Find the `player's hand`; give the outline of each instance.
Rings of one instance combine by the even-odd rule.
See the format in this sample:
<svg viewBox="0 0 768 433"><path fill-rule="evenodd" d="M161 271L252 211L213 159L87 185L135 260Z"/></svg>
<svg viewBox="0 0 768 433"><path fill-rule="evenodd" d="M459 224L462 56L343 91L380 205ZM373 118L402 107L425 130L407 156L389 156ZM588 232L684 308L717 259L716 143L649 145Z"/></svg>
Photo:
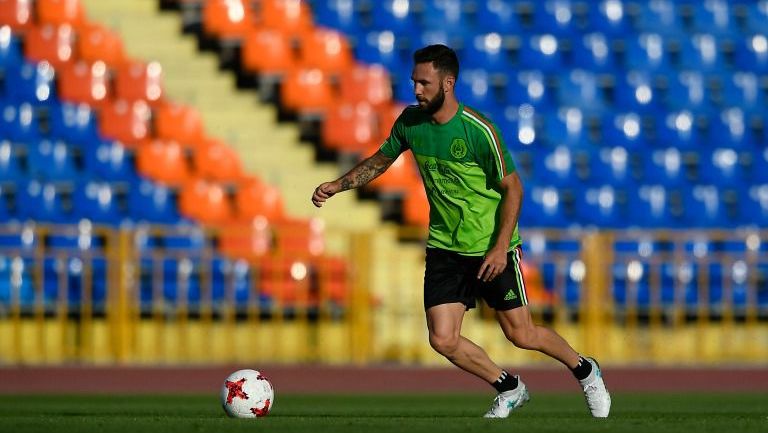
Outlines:
<svg viewBox="0 0 768 433"><path fill-rule="evenodd" d="M499 275L506 269L507 261L507 252L505 249L493 247L486 255L478 273L477 278L485 282L491 281Z"/></svg>
<svg viewBox="0 0 768 433"><path fill-rule="evenodd" d="M314 191L312 198L312 202L317 208L322 207L325 201L334 195L339 191L340 187L334 182L327 182L318 186Z"/></svg>

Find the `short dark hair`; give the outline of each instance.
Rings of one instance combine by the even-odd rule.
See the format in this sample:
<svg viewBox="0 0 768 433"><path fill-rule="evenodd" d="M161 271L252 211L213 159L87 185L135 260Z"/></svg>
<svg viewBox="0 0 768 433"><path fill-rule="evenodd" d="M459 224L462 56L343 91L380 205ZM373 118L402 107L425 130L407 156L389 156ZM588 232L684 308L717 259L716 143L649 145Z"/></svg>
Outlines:
<svg viewBox="0 0 768 433"><path fill-rule="evenodd" d="M442 44L437 44L424 47L415 51L413 56L415 64L431 62L435 69L442 73L450 73L454 78L458 78L459 70L459 63L458 58L454 50Z"/></svg>

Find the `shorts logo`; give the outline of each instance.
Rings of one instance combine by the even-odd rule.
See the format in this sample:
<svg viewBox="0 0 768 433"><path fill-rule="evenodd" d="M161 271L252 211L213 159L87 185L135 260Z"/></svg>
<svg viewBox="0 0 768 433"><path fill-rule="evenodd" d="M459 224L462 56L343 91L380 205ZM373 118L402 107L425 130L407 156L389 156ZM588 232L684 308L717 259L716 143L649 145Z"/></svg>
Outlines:
<svg viewBox="0 0 768 433"><path fill-rule="evenodd" d="M510 301L516 299L517 299L517 297L511 288L507 293L504 298L505 301Z"/></svg>
<svg viewBox="0 0 768 433"><path fill-rule="evenodd" d="M457 159L461 159L465 157L467 153L467 147L465 141L461 138L454 138L451 144L450 151L452 156Z"/></svg>

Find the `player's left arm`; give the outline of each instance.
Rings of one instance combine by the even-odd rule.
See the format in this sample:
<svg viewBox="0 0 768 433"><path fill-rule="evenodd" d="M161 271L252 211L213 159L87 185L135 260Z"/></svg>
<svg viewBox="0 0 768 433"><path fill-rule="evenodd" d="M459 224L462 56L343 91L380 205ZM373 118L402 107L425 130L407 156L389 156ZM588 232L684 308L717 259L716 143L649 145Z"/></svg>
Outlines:
<svg viewBox="0 0 768 433"><path fill-rule="evenodd" d="M484 281L490 281L503 272L507 264L507 254L511 239L518 221L523 195L523 190L522 183L516 171L513 171L502 178L500 182L500 188L502 193L500 225L497 234L496 242L486 255L478 273L478 278Z"/></svg>

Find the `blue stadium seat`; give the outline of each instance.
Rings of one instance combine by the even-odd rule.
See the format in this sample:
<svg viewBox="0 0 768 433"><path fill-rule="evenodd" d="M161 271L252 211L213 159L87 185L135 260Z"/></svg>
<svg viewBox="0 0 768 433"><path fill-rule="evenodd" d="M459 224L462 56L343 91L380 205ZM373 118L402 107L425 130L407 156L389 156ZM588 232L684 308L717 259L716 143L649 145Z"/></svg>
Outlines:
<svg viewBox="0 0 768 433"><path fill-rule="evenodd" d="M0 257L0 306L7 308L9 306L18 302L22 308L31 307L35 301L35 294L32 269L30 265L30 261L19 256L2 254Z"/></svg>
<svg viewBox="0 0 768 433"><path fill-rule="evenodd" d="M504 109L503 116L494 119L501 131L508 148L515 154L523 150L540 145L545 145L541 134L538 133L538 127L537 123L538 115L536 109L529 104L523 104L521 105L512 105L508 106Z"/></svg>
<svg viewBox="0 0 768 433"><path fill-rule="evenodd" d="M85 259L77 256L73 257L59 257L43 259L43 292L45 304L51 308L63 299L70 309L78 310L86 299L86 289L90 292L87 298L91 303L93 308L97 311L104 311L107 298L107 283L106 260L102 258ZM89 274L90 280L85 280Z"/></svg>
<svg viewBox="0 0 768 433"><path fill-rule="evenodd" d="M669 85L664 102L667 107L673 110L692 110L705 111L711 107L711 99L704 75L700 71L686 70L672 76L668 84Z"/></svg>
<svg viewBox="0 0 768 433"><path fill-rule="evenodd" d="M562 146L566 146L575 150L590 150L595 147L589 135L586 114L580 108L568 107L559 108L556 113L543 113L544 126L541 132L545 143L552 148Z"/></svg>
<svg viewBox="0 0 768 433"><path fill-rule="evenodd" d="M459 99L471 107L477 109L493 118L499 118L495 114L501 110L501 105L498 100L491 85L491 81L486 71L482 69L476 69L474 70L466 70L460 73L459 78L456 84L456 94Z"/></svg>
<svg viewBox="0 0 768 433"><path fill-rule="evenodd" d="M666 149L658 149L648 152L641 153L642 167L642 178L665 186L674 187L686 186L689 180L689 176L684 163L682 155L678 148L670 147Z"/></svg>
<svg viewBox="0 0 768 433"><path fill-rule="evenodd" d="M63 184L57 184L32 180L25 184L20 184L16 193L16 207L20 219L37 220L52 223L71 223L75 221L75 217L70 206L65 206L64 196L72 189L71 183Z"/></svg>
<svg viewBox="0 0 768 433"><path fill-rule="evenodd" d="M594 114L599 114L604 111L606 103L605 96L602 88L598 80L598 76L592 71L580 69L576 69L564 72L558 76L558 83L557 98L560 105L566 107L577 107L586 112Z"/></svg>
<svg viewBox="0 0 768 433"><path fill-rule="evenodd" d="M738 27L733 13L727 0L705 0L700 4L693 8L691 32L705 32L710 33L719 37L738 37Z"/></svg>
<svg viewBox="0 0 768 433"><path fill-rule="evenodd" d="M117 226L126 220L128 216L126 211L121 206L115 191L113 187L110 183L101 181L86 181L78 184L77 183L73 198L73 205L80 218L88 219L98 224L104 224Z"/></svg>
<svg viewBox="0 0 768 433"><path fill-rule="evenodd" d="M88 147L99 142L99 136L95 112L89 105L85 104L62 103L53 105L49 111L49 136L60 139L84 147Z"/></svg>
<svg viewBox="0 0 768 433"><path fill-rule="evenodd" d="M551 108L553 102L553 98L548 89L544 74L539 71L531 70L524 70L517 72L510 72L507 77L504 94L505 102L510 105L529 104L537 108Z"/></svg>
<svg viewBox="0 0 768 433"><path fill-rule="evenodd" d="M575 210L579 222L584 225L605 228L614 228L623 227L626 223L628 217L626 207L620 202L619 193L612 185L605 185L597 188L587 188L582 190L576 194Z"/></svg>
<svg viewBox="0 0 768 433"><path fill-rule="evenodd" d="M617 111L632 111L640 113L649 113L661 111L661 98L655 87L652 76L648 72L631 71L626 74L617 75L616 78L613 93L613 102L614 106Z"/></svg>
<svg viewBox="0 0 768 433"><path fill-rule="evenodd" d="M23 56L20 48L20 44L18 38L14 36L9 27L5 26L0 26L0 77L4 76L8 71L16 69L20 66L23 61Z"/></svg>
<svg viewBox="0 0 768 433"><path fill-rule="evenodd" d="M567 146L562 145L556 147L550 152L541 151L534 154L534 174L541 185L547 185L559 187L568 187L579 181L579 174L577 169L576 156Z"/></svg>
<svg viewBox="0 0 768 433"><path fill-rule="evenodd" d="M571 37L579 32L575 8L575 2L570 0L544 0L531 3L534 7L533 16L533 28L539 31L547 31L558 37Z"/></svg>
<svg viewBox="0 0 768 433"><path fill-rule="evenodd" d="M251 271L247 261L241 260L231 260L221 257L217 257L212 260L212 297L214 302L228 300L233 300L236 305L241 305L245 306L249 302L253 303L258 300L255 295L251 290L254 276Z"/></svg>
<svg viewBox="0 0 768 433"><path fill-rule="evenodd" d="M548 186L544 186L533 185L525 196L530 197L525 206L522 206L520 220L521 226L532 227L567 227L572 221L564 210L560 191L556 188Z"/></svg>
<svg viewBox="0 0 768 433"><path fill-rule="evenodd" d="M647 1L637 2L634 4L639 8L635 23L636 30L640 33L651 32L658 33L662 33L666 36L679 36L684 30L684 28L677 2L674 0L651 0Z"/></svg>
<svg viewBox="0 0 768 433"><path fill-rule="evenodd" d="M651 268L649 264L636 260L632 260L627 262L615 263L612 267L611 271L612 275L612 290L613 300L616 305L620 307L625 307L631 305L637 308L644 308L651 305L651 296L649 284Z"/></svg>
<svg viewBox="0 0 768 433"><path fill-rule="evenodd" d="M719 105L725 108L735 107L748 113L756 113L765 112L764 98L761 90L759 77L754 72L738 72L724 76L722 81L718 96Z"/></svg>
<svg viewBox="0 0 768 433"><path fill-rule="evenodd" d="M312 6L313 16L316 23L325 27L332 28L344 33L346 36L355 40L358 35L363 33L361 23L361 19L358 13L354 0L320 0L312 2Z"/></svg>
<svg viewBox="0 0 768 433"><path fill-rule="evenodd" d="M762 74L768 73L768 36L765 35L764 29L746 38L738 39L735 47L734 60L735 66L741 70L750 71Z"/></svg>
<svg viewBox="0 0 768 433"><path fill-rule="evenodd" d="M561 50L558 40L553 34L537 34L522 38L518 52L518 63L520 68L528 68L533 67L546 73L554 73L563 70L563 62Z"/></svg>
<svg viewBox="0 0 768 433"><path fill-rule="evenodd" d="M81 171L76 165L72 150L64 141L53 141L44 139L28 145L28 163L30 176L40 180L53 181L71 181L76 179L79 175Z"/></svg>
<svg viewBox="0 0 768 433"><path fill-rule="evenodd" d="M462 68L466 70L483 69L492 74L507 74L513 69L509 54L504 46L502 36L497 33L486 33L476 35L471 39L471 43L466 46L463 53Z"/></svg>
<svg viewBox="0 0 768 433"><path fill-rule="evenodd" d="M751 183L753 184L768 183L768 146L765 146L753 154L751 174Z"/></svg>
<svg viewBox="0 0 768 433"><path fill-rule="evenodd" d="M462 0L428 0L423 3L423 10L420 14L420 18L419 22L423 29L432 29L447 28L459 30L468 28L473 24L468 20L465 8L466 2Z"/></svg>
<svg viewBox="0 0 768 433"><path fill-rule="evenodd" d="M681 150L695 150L700 148L702 141L697 120L693 112L686 110L679 111L663 112L658 114L654 119L655 142L657 146L666 146L675 147Z"/></svg>
<svg viewBox="0 0 768 433"><path fill-rule="evenodd" d="M85 168L88 174L100 179L107 181L125 181L134 183L138 183L138 175L136 171L133 151L127 148L117 141L100 141L98 145L94 149L84 152L84 162Z"/></svg>
<svg viewBox="0 0 768 433"><path fill-rule="evenodd" d="M370 31L361 36L361 39L355 47L355 58L363 63L383 65L391 74L393 83L398 83L410 77L412 67L410 57L403 50L399 35L395 32L388 30L382 31L377 30ZM409 100L413 100L412 96Z"/></svg>
<svg viewBox="0 0 768 433"><path fill-rule="evenodd" d="M597 72L602 72L613 73L616 69L616 64L609 39L602 33L589 33L577 38L573 45L572 50L573 66L577 68L585 69Z"/></svg>
<svg viewBox="0 0 768 433"><path fill-rule="evenodd" d="M646 185L641 185L637 190L633 191L633 196L628 197L629 213L631 219L628 223L629 226L643 227L648 228L672 228L678 226L678 222L671 211L669 193L668 189L663 184L648 184ZM649 177L648 179L656 180L655 178Z"/></svg>
<svg viewBox="0 0 768 433"><path fill-rule="evenodd" d="M635 188L635 180L632 165L632 155L625 147L619 146L612 147L602 147L599 151L589 154L589 185L593 186L606 185L612 185L624 188Z"/></svg>
<svg viewBox="0 0 768 433"><path fill-rule="evenodd" d="M712 185L694 185L692 188L683 190L683 199L684 219L689 227L695 227L716 228L733 226L727 214L720 192L716 186Z"/></svg>
<svg viewBox="0 0 768 433"><path fill-rule="evenodd" d="M680 39L679 69L685 69L718 73L723 73L727 68L721 49L718 44L718 40L716 35L709 33L698 33L689 38Z"/></svg>
<svg viewBox="0 0 768 433"><path fill-rule="evenodd" d="M26 171L22 166L22 149L26 149L26 147L13 144L5 139L0 142L0 182L19 182L25 180L28 176Z"/></svg>
<svg viewBox="0 0 768 433"><path fill-rule="evenodd" d="M26 102L38 105L44 105L55 101L56 92L54 79L55 75L53 67L46 62L33 63L31 62L23 62L21 66L17 68L11 68L6 73L5 80L5 84L8 96L10 100L17 103Z"/></svg>
<svg viewBox="0 0 768 433"><path fill-rule="evenodd" d="M516 30L521 28L521 24L515 11L513 3L501 0L480 0L476 2L476 20L475 27L486 31L499 33L505 35Z"/></svg>
<svg viewBox="0 0 768 433"><path fill-rule="evenodd" d="M665 75L669 74L673 69L668 48L665 40L663 36L655 31L651 33L641 33L637 35L629 35L627 36L623 63L626 69Z"/></svg>
<svg viewBox="0 0 768 433"><path fill-rule="evenodd" d="M768 184L749 185L745 192L739 198L739 213L741 225L757 227L763 228L768 226Z"/></svg>
<svg viewBox="0 0 768 433"><path fill-rule="evenodd" d="M168 187L157 184L147 180L140 180L137 184L133 184L129 189L128 200L129 213L134 220L161 224L174 224L179 222L181 217L178 212L177 205L177 194Z"/></svg>
<svg viewBox="0 0 768 433"><path fill-rule="evenodd" d="M20 142L29 143L37 140L40 136L40 131L39 122L33 106L28 103L22 103L6 102L0 101L0 137L16 142Z"/></svg>
<svg viewBox="0 0 768 433"><path fill-rule="evenodd" d="M728 187L740 187L749 181L749 177L740 163L738 154L733 148L717 148L715 149L701 152L698 167L698 181L701 183L717 185Z"/></svg>
<svg viewBox="0 0 768 433"><path fill-rule="evenodd" d="M759 1L752 3L747 6L747 11L745 15L745 30L752 33L764 33L765 29L768 28L768 2L765 0L759 0Z"/></svg>
<svg viewBox="0 0 768 433"><path fill-rule="evenodd" d="M711 147L720 146L726 146L730 148L752 151L757 145L757 139L748 119L740 107L726 109L714 116L709 118L706 141Z"/></svg>
<svg viewBox="0 0 768 433"><path fill-rule="evenodd" d="M381 0L372 2L371 15L374 29L381 31L388 30L400 35L411 35L415 33L415 29L418 29L418 23L414 17L415 15L412 4L413 2L397 0Z"/></svg>
<svg viewBox="0 0 768 433"><path fill-rule="evenodd" d="M593 2L589 4L589 10L587 14L588 23L587 26L588 31L596 31L604 33L612 37L622 37L631 31L631 28L626 7L622 0L601 0L599 3Z"/></svg>
<svg viewBox="0 0 768 433"><path fill-rule="evenodd" d="M642 118L636 113L628 112L630 113L613 113L607 114L602 117L601 128L601 138L600 142L601 146L610 148L617 146L629 149L642 149L647 148L648 143L643 127Z"/></svg>
<svg viewBox="0 0 768 433"><path fill-rule="evenodd" d="M171 250L181 250L188 253L199 252L206 246L206 237L203 228L194 224L178 224L174 230L167 233L160 237L158 245L159 247Z"/></svg>

